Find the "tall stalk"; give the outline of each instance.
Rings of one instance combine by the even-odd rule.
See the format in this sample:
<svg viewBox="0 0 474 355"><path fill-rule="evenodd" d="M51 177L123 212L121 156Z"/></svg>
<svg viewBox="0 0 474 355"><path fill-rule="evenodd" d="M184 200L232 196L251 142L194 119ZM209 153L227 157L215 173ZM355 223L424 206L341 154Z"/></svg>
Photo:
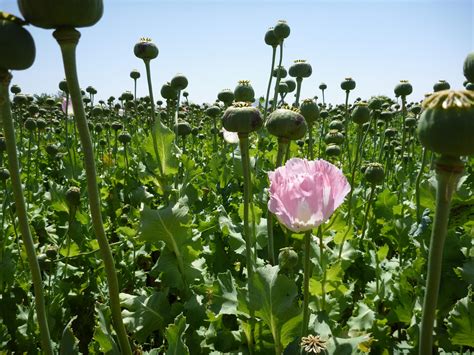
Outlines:
<svg viewBox="0 0 474 355"><path fill-rule="evenodd" d="M416 208L417 222L420 223L421 221L421 216L420 195L420 184L424 169L426 164L427 158L427 152L426 148L423 148L422 159L420 169L416 178L415 187L416 204Z"/></svg>
<svg viewBox="0 0 474 355"><path fill-rule="evenodd" d="M34 243L29 226L25 202L19 170L19 166L13 120L12 120L8 90L12 76L8 71L0 70L0 122L3 122L7 155L13 193L21 236L23 241L28 260L30 270L34 289L35 304L40 332L42 347L42 351L47 355L53 354L53 349L47 319L41 274L36 254Z"/></svg>
<svg viewBox="0 0 474 355"><path fill-rule="evenodd" d="M311 230L305 232L304 241L304 263L303 286L303 316L302 333L302 337L306 336L308 331L309 315L309 281L311 278L311 262L310 258L311 246Z"/></svg>
<svg viewBox="0 0 474 355"><path fill-rule="evenodd" d="M282 65L283 53L283 44L284 42L283 39L279 45L280 46L279 63L277 73L276 81L275 85L274 94L272 105L272 110L273 112L276 108L278 98L278 94L279 86L281 78L281 71L279 70Z"/></svg>
<svg viewBox="0 0 474 355"><path fill-rule="evenodd" d="M445 240L447 232L451 200L456 188L457 182L463 170L463 164L458 157L450 157L442 156L436 163L437 191L436 198L436 207L431 235L428 260L427 279L423 307L423 311L421 323L419 347L419 354L431 354L433 350L432 348L433 338L433 328L435 319L442 266L442 260Z"/></svg>
<svg viewBox="0 0 474 355"><path fill-rule="evenodd" d="M271 66L270 75L267 88L265 104L264 109L264 122L266 122L267 112L269 99L271 86L273 75L274 66L275 62L277 46L272 46L272 55Z"/></svg>
<svg viewBox="0 0 474 355"><path fill-rule="evenodd" d="M113 322L114 327L116 331L121 350L123 354L132 354L129 341L121 315L121 311L119 295L119 286L112 253L105 232L102 217L98 187L96 169L92 143L81 95L77 73L76 64L76 49L81 33L73 28L61 28L54 31L53 35L57 41L61 49L66 78L75 114L76 123L84 155L84 163L86 172L87 186L92 223L101 253L107 278L109 290L109 299Z"/></svg>

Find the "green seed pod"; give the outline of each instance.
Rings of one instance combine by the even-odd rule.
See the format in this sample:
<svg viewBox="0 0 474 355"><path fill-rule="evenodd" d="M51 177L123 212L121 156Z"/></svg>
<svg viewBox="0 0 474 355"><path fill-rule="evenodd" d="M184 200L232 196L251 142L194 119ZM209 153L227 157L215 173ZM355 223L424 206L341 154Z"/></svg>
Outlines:
<svg viewBox="0 0 474 355"><path fill-rule="evenodd" d="M379 110L382 108L382 104L383 102L380 98L376 97L374 97L370 99L368 103L368 106L370 110Z"/></svg>
<svg viewBox="0 0 474 355"><path fill-rule="evenodd" d="M379 163L369 163L366 168L364 172L365 179L370 183L374 185L380 185L383 183L385 175L383 166Z"/></svg>
<svg viewBox="0 0 474 355"><path fill-rule="evenodd" d="M103 12L103 4L102 0L63 0L59 1L53 0L18 0L19 7L22 14L27 21L35 26L47 29L66 27L71 27L76 28L92 26L101 19Z"/></svg>
<svg viewBox="0 0 474 355"><path fill-rule="evenodd" d="M248 80L239 80L238 84L234 90L234 100L237 102L253 102L255 94L253 89Z"/></svg>
<svg viewBox="0 0 474 355"><path fill-rule="evenodd" d="M100 134L102 132L103 128L103 127L101 123L97 123L94 127L95 132Z"/></svg>
<svg viewBox="0 0 474 355"><path fill-rule="evenodd" d="M223 122L223 127L228 131L232 132L245 133L249 133L257 130L263 126L263 120L260 112L257 108L253 107L248 103L242 102L236 102L226 110L222 118Z"/></svg>
<svg viewBox="0 0 474 355"><path fill-rule="evenodd" d="M416 126L417 126L418 120L414 117L407 117L405 121L405 124L407 128L412 128Z"/></svg>
<svg viewBox="0 0 474 355"><path fill-rule="evenodd" d="M57 253L57 248L53 246L49 246L46 251L45 253L48 259L53 260L55 260L57 256L58 252Z"/></svg>
<svg viewBox="0 0 474 355"><path fill-rule="evenodd" d="M400 80L400 83L396 85L395 89L394 90L395 95L398 97L398 96L405 97L411 94L413 90L412 85L407 81L409 80Z"/></svg>
<svg viewBox="0 0 474 355"><path fill-rule="evenodd" d="M131 135L127 132L125 132L125 131L118 135L118 141L124 145L130 143L132 139Z"/></svg>
<svg viewBox="0 0 474 355"><path fill-rule="evenodd" d="M287 74L288 74L286 69L282 66L279 66L273 70L272 75L276 78L279 72L280 78L281 79L286 78Z"/></svg>
<svg viewBox="0 0 474 355"><path fill-rule="evenodd" d="M172 78L170 83L173 88L177 91L181 91L185 89L188 85L188 81L186 77L182 74L178 73Z"/></svg>
<svg viewBox="0 0 474 355"><path fill-rule="evenodd" d="M293 92L296 88L296 82L294 80L290 79L286 79L284 82L287 84L288 88L288 93L289 93Z"/></svg>
<svg viewBox="0 0 474 355"><path fill-rule="evenodd" d="M34 62L36 51L33 38L27 30L23 28L24 21L12 15L0 11L0 69L5 70L23 70L29 68Z"/></svg>
<svg viewBox="0 0 474 355"><path fill-rule="evenodd" d="M289 26L288 26L287 22L283 20L279 20L273 29L275 35L279 42L280 42L289 36L291 31Z"/></svg>
<svg viewBox="0 0 474 355"><path fill-rule="evenodd" d="M339 145L343 143L344 139L344 135L337 130L331 130L326 134L324 139L327 144L335 144Z"/></svg>
<svg viewBox="0 0 474 355"><path fill-rule="evenodd" d="M377 127L381 128L381 127L385 126L385 121L380 119L379 118L376 122Z"/></svg>
<svg viewBox="0 0 474 355"><path fill-rule="evenodd" d="M229 89L225 89L221 91L220 91L217 96L218 100L222 101L224 104L228 106L229 105L234 101L234 93Z"/></svg>
<svg viewBox="0 0 474 355"><path fill-rule="evenodd" d="M296 143L298 146L302 148L303 146L304 148L305 142L306 141L301 140L297 140Z"/></svg>
<svg viewBox="0 0 474 355"><path fill-rule="evenodd" d="M97 90L93 87L92 86L88 86L85 91L90 94L93 95L95 95L97 92Z"/></svg>
<svg viewBox="0 0 474 355"><path fill-rule="evenodd" d="M341 149L339 145L334 144L330 144L326 147L325 152L325 154L328 156L339 156L341 153Z"/></svg>
<svg viewBox="0 0 474 355"><path fill-rule="evenodd" d="M123 129L123 125L122 123L118 121L114 121L111 126L113 130L117 131Z"/></svg>
<svg viewBox="0 0 474 355"><path fill-rule="evenodd" d="M270 27L265 34L264 39L265 43L270 46L275 47L277 47L279 43L279 39L276 36L273 30L273 27Z"/></svg>
<svg viewBox="0 0 474 355"><path fill-rule="evenodd" d="M474 91L474 83L472 83L470 82L466 84L465 89L469 91Z"/></svg>
<svg viewBox="0 0 474 355"><path fill-rule="evenodd" d="M129 91L126 91L121 95L123 100L128 101L132 101L134 99L134 95Z"/></svg>
<svg viewBox="0 0 474 355"><path fill-rule="evenodd" d="M396 129L392 128L387 128L384 132L385 137L390 139L396 137L398 132Z"/></svg>
<svg viewBox="0 0 474 355"><path fill-rule="evenodd" d="M423 104L424 110L420 118L418 126L418 134L421 144L428 149L443 155L458 156L474 155L474 93L469 91L451 91L447 90L435 93L426 99Z"/></svg>
<svg viewBox="0 0 474 355"><path fill-rule="evenodd" d="M57 146L53 144L48 144L46 147L46 151L48 155L54 158L58 154L59 150Z"/></svg>
<svg viewBox="0 0 474 355"><path fill-rule="evenodd" d="M280 94L284 94L288 93L289 88L288 87L287 83L283 81L281 81L278 86L278 91Z"/></svg>
<svg viewBox="0 0 474 355"><path fill-rule="evenodd" d="M159 53L157 46L153 43L151 39L143 37L144 38L141 38L139 42L135 44L134 48L134 52L135 56L146 61L152 60L153 59L157 57Z"/></svg>
<svg viewBox="0 0 474 355"><path fill-rule="evenodd" d="M141 76L139 71L135 69L130 72L130 77L135 80L139 79L140 77Z"/></svg>
<svg viewBox="0 0 474 355"><path fill-rule="evenodd" d="M0 181L5 181L9 179L10 178L10 174L8 169L4 168L0 168Z"/></svg>
<svg viewBox="0 0 474 355"><path fill-rule="evenodd" d="M410 108L410 112L414 114L415 116L421 113L422 108L420 108L422 107L418 105L414 105Z"/></svg>
<svg viewBox="0 0 474 355"><path fill-rule="evenodd" d="M17 85L15 84L10 87L10 92L15 95L20 93L21 92L21 88Z"/></svg>
<svg viewBox="0 0 474 355"><path fill-rule="evenodd" d="M174 125L173 131L176 132L178 136L186 136L190 134L192 130L191 125L187 122L183 121L179 121L178 123Z"/></svg>
<svg viewBox="0 0 474 355"><path fill-rule="evenodd" d="M291 77L302 78L306 78L312 75L312 69L311 65L304 60L295 60L293 65L289 67L289 74Z"/></svg>
<svg viewBox="0 0 474 355"><path fill-rule="evenodd" d="M178 93L176 89L172 87L170 83L168 82L162 86L162 87L160 92L162 97L167 100L173 100L177 98Z"/></svg>
<svg viewBox="0 0 474 355"><path fill-rule="evenodd" d="M329 129L334 130L343 131L344 129L344 123L342 121L335 119L329 123Z"/></svg>
<svg viewBox="0 0 474 355"><path fill-rule="evenodd" d="M36 123L37 127L39 130L43 130L47 127L47 123L44 119L40 118L41 119L37 119Z"/></svg>
<svg viewBox="0 0 474 355"><path fill-rule="evenodd" d="M321 110L323 111L320 111L320 117L323 119L327 118L329 116L329 112L325 110Z"/></svg>
<svg viewBox="0 0 474 355"><path fill-rule="evenodd" d="M341 82L340 86L342 90L346 91L350 91L355 89L356 85L356 83L351 77L347 77L343 82Z"/></svg>
<svg viewBox="0 0 474 355"><path fill-rule="evenodd" d="M449 90L450 88L450 84L444 80L439 80L438 82L433 85L433 91L436 92L445 90Z"/></svg>
<svg viewBox="0 0 474 355"><path fill-rule="evenodd" d="M205 110L205 113L209 116L214 118L218 116L221 112L220 108L216 106L211 106Z"/></svg>
<svg viewBox="0 0 474 355"><path fill-rule="evenodd" d="M30 131L34 131L37 127L36 122L36 120L32 118L27 118L24 123L25 128Z"/></svg>
<svg viewBox="0 0 474 355"><path fill-rule="evenodd" d="M359 125L361 125L366 123L370 121L370 111L368 106L367 103L363 102L358 102L360 103L357 103L351 114L351 118L353 122Z"/></svg>
<svg viewBox="0 0 474 355"><path fill-rule="evenodd" d="M281 108L274 111L269 115L267 120L266 127L269 133L279 138L285 138L291 140L295 140L303 138L306 133L307 129L307 125L305 120L303 116L297 111L292 109L286 108Z"/></svg>
<svg viewBox="0 0 474 355"><path fill-rule="evenodd" d="M319 113L319 108L316 102L312 99L305 99L300 105L299 109L301 114L302 114L308 124L313 124L319 117L320 111Z"/></svg>
<svg viewBox="0 0 474 355"><path fill-rule="evenodd" d="M91 111L94 117L95 116L99 116L101 115L103 111L102 112L102 107L100 106L94 106Z"/></svg>
<svg viewBox="0 0 474 355"><path fill-rule="evenodd" d="M81 191L79 187L74 186L69 188L66 192L65 196L66 202L70 210L78 208L80 205L80 201Z"/></svg>
<svg viewBox="0 0 474 355"><path fill-rule="evenodd" d="M6 142L4 136L0 134L0 153L1 153L5 151L6 151Z"/></svg>
<svg viewBox="0 0 474 355"><path fill-rule="evenodd" d="M319 86L319 89L322 90L326 90L327 89L327 85L325 83L321 83Z"/></svg>
<svg viewBox="0 0 474 355"><path fill-rule="evenodd" d="M210 131L212 135L216 135L219 134L219 129L215 127L212 127Z"/></svg>
<svg viewBox="0 0 474 355"><path fill-rule="evenodd" d="M298 264L298 256L297 252L292 248L290 247L281 248L278 257L278 263L281 270L286 270L290 271L294 269Z"/></svg>
<svg viewBox="0 0 474 355"><path fill-rule="evenodd" d="M470 52L467 56L464 62L463 67L463 71L464 75L468 82L473 83L474 83L474 52Z"/></svg>

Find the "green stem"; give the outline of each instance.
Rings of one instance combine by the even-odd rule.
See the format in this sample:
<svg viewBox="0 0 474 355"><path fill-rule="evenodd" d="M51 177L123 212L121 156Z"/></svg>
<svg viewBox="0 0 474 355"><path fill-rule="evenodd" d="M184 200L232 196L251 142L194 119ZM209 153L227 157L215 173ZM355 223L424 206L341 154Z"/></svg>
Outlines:
<svg viewBox="0 0 474 355"><path fill-rule="evenodd" d="M31 274L34 290L35 304L40 332L43 352L47 354L53 354L53 349L48 326L41 274L36 254L34 243L29 226L26 208L19 170L19 166L13 121L12 120L8 90L12 76L8 71L0 70L0 121L3 121L6 147L7 154L12 187L16 208L16 213L18 217L19 227L27 256Z"/></svg>
<svg viewBox="0 0 474 355"><path fill-rule="evenodd" d="M301 89L302 83L303 78L299 77L297 77L296 80L297 85L296 92L295 104L294 105L295 107L299 107L299 101Z"/></svg>
<svg viewBox="0 0 474 355"><path fill-rule="evenodd" d="M253 277L254 268L252 252L253 242L249 224L249 205L251 202L251 187L250 168L249 145L248 133L239 133L239 139L241 154L244 183L244 191L243 195L244 205L244 234L246 245L246 262L248 282L248 290L250 293L250 287ZM253 352L254 313L251 309L250 320L250 339L248 339L249 346L249 350Z"/></svg>
<svg viewBox="0 0 474 355"><path fill-rule="evenodd" d="M359 244L362 246L364 244L362 244L364 239L367 226L368 216L369 215L373 197L374 196L375 186L373 183L371 186L371 190L369 196L366 207L366 209L363 222L361 235Z"/></svg>
<svg viewBox="0 0 474 355"><path fill-rule="evenodd" d="M116 331L121 350L123 354L132 354L129 341L121 315L121 309L119 295L119 286L112 253L106 236L103 223L102 218L95 163L91 138L89 131L79 85L76 66L76 48L81 34L73 28L61 28L54 31L53 35L60 46L62 54L67 83L69 88L74 109L77 127L84 155L84 161L86 173L89 202L93 228L101 250L101 255L103 260L109 288L109 299L113 322L114 327Z"/></svg>
<svg viewBox="0 0 474 355"><path fill-rule="evenodd" d="M266 122L267 112L271 86L273 75L274 66L275 62L276 52L277 46L272 46L272 57L271 66L270 75L267 88L265 104L264 109L264 120L262 121Z"/></svg>
<svg viewBox="0 0 474 355"><path fill-rule="evenodd" d="M272 110L273 112L276 108L278 97L279 84L281 79L280 70L277 70L277 75L274 92L274 96L272 104ZM280 53L278 69L282 66L283 52L283 44L284 42L283 39L279 45L280 47Z"/></svg>
<svg viewBox="0 0 474 355"><path fill-rule="evenodd" d="M313 123L308 123L309 142L308 147L308 156L309 160L313 160L314 159L313 142Z"/></svg>
<svg viewBox="0 0 474 355"><path fill-rule="evenodd" d="M417 222L420 223L421 221L421 216L420 195L420 184L424 169L426 164L427 156L427 152L426 148L423 148L422 159L420 169L416 178L415 188L416 202L416 208Z"/></svg>
<svg viewBox="0 0 474 355"><path fill-rule="evenodd" d="M306 336L308 331L309 315L309 281L311 277L311 262L310 258L311 244L311 230L305 232L304 241L304 264L303 287L303 316L302 333L302 337Z"/></svg>
<svg viewBox="0 0 474 355"><path fill-rule="evenodd" d="M447 233L448 224L451 200L456 187L457 182L462 172L463 165L459 158L451 157L442 157L436 163L437 181L436 208L431 236L429 252L426 287L423 305L423 311L420 331L419 354L431 354L433 350L432 347L433 339L433 328L436 315L437 302L442 268L442 261L444 245Z"/></svg>
<svg viewBox="0 0 474 355"><path fill-rule="evenodd" d="M322 229L321 224L318 228L318 233L320 248L320 266L322 274L321 287L322 296L321 297L321 311L325 312L325 296L326 268L324 262L324 246Z"/></svg>

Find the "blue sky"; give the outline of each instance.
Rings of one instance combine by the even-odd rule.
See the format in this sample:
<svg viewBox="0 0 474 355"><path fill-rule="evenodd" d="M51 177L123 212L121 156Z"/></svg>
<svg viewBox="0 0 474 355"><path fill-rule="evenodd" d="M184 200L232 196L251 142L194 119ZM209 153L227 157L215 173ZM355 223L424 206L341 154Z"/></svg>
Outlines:
<svg viewBox="0 0 474 355"><path fill-rule="evenodd" d="M133 83L129 76L130 70L137 69L143 74L138 85L138 96L147 95L144 65L133 53L133 46L141 36L151 37L160 50L160 54L152 63L152 76L156 100L162 84L178 73L184 73L189 81L188 91L190 100L198 103L214 101L219 90L226 88L233 89L239 79L249 79L258 95L264 95L270 68L271 48L262 41L266 30L280 19L286 20L291 28L291 34L285 42L283 65L288 68L295 59L306 59L313 67L313 76L303 81L302 98L320 95L319 84L324 81L328 86L325 100L335 103L343 102L344 94L338 85L345 77L352 76L358 84L352 96L366 98L378 94L393 96L393 89L400 79L409 79L414 88L411 99L419 101L438 79L448 80L453 88L461 89L463 80L462 65L467 53L474 50L474 6L472 0L371 0L367 1L347 0L310 0L304 1L292 0L207 0L168 1L158 0L106 0L103 19L93 27L81 30L82 36L78 49L78 61L80 84L84 88L90 84L96 88L100 98L120 95L124 90L133 90ZM52 36L52 32L28 26L37 46L37 56L33 67L23 72L14 72L13 82L19 84L26 93L57 93L57 83L64 77L59 48ZM0 10L19 15L19 11L15 0L0 0Z"/></svg>

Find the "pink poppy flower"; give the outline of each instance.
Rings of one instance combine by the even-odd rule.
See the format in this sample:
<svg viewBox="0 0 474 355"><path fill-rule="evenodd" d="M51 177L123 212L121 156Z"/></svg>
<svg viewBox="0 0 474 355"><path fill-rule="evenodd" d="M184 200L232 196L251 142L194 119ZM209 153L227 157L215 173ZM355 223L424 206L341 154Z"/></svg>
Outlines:
<svg viewBox="0 0 474 355"><path fill-rule="evenodd" d="M74 114L74 112L71 99L67 100L66 98L63 98L62 105L62 109L63 113L67 114L69 116L73 116Z"/></svg>
<svg viewBox="0 0 474 355"><path fill-rule="evenodd" d="M351 188L347 180L340 169L324 160L309 161L305 159L292 158L283 166L278 168L274 171L268 173L270 181L270 198L268 202L268 209L275 214L278 220L289 229L294 232L304 232L312 229L327 221L335 210L341 205Z"/></svg>

